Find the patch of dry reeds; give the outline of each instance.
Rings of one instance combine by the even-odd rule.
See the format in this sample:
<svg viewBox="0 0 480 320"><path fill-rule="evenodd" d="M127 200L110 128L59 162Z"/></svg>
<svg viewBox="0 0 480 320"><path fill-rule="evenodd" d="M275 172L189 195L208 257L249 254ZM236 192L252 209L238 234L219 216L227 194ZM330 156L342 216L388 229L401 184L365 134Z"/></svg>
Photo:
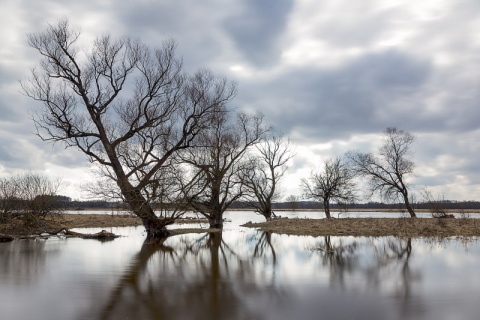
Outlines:
<svg viewBox="0 0 480 320"><path fill-rule="evenodd" d="M297 235L320 236L388 236L411 237L427 237L480 236L480 220L476 219L447 219L425 218L343 218L341 219L280 219L259 223L248 223L242 226L258 228L263 231L267 231L282 234Z"/></svg>

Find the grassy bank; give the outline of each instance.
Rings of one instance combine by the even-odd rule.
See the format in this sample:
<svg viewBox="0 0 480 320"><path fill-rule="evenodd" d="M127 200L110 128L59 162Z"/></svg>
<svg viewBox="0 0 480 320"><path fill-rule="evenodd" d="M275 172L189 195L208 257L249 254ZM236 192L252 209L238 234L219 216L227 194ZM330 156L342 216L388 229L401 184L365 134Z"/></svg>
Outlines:
<svg viewBox="0 0 480 320"><path fill-rule="evenodd" d="M465 218L451 219L419 218L414 219L408 218L363 218L321 219L298 219L278 219L261 223L248 223L243 226L281 234L319 236L384 236L423 237L480 236L480 219ZM61 229L86 228L98 228L99 230L112 227L138 226L142 224L140 219L132 215L79 214L61 214L52 216L36 228L27 228L17 221L9 224L0 224L0 235L10 235L16 237L38 234ZM192 223L205 222L205 220L193 219L179 219L176 223ZM174 224L171 229L175 229Z"/></svg>
<svg viewBox="0 0 480 320"><path fill-rule="evenodd" d="M278 219L261 223L248 223L242 226L258 228L261 230L281 234L297 235L320 236L389 236L412 237L425 237L480 236L480 219L450 219L418 218L414 219L408 218L344 218L342 219Z"/></svg>
<svg viewBox="0 0 480 320"><path fill-rule="evenodd" d="M94 214L57 214L49 217L37 227L33 228L27 228L19 221L15 221L11 223L4 224L0 224L0 235L10 235L15 237L38 234L45 232L50 232L61 229L86 228L99 228L116 227L139 226L143 224L138 217L131 215L116 215ZM203 220L195 219L178 219L176 223L192 223L203 222Z"/></svg>

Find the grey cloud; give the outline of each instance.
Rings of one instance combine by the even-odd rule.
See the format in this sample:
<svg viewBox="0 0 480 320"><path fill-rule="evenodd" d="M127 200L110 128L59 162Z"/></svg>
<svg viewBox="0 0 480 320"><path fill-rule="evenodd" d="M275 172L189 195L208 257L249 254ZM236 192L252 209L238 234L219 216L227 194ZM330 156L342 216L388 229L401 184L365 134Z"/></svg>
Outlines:
<svg viewBox="0 0 480 320"><path fill-rule="evenodd" d="M43 169L43 161L38 160L43 158L42 152L33 144L28 143L22 136L18 136L3 132L0 138L0 165L11 170L25 169L30 170Z"/></svg>
<svg viewBox="0 0 480 320"><path fill-rule="evenodd" d="M60 144L53 145L43 142L39 142L40 139L27 131L22 135L2 132L0 139L0 166L13 170L44 170L47 162L68 168L72 168L85 167L87 163L86 157L81 152L77 151L72 148L66 149Z"/></svg>
<svg viewBox="0 0 480 320"><path fill-rule="evenodd" d="M392 7L388 9L373 9L370 1L347 1L342 5L338 5L338 0L332 1L326 1L319 5L318 11L321 12L324 10L325 14L320 15L316 25L316 30L315 34L316 38L335 46L348 47L360 46L365 47L378 40L383 36L393 27L391 22L403 15L400 7Z"/></svg>
<svg viewBox="0 0 480 320"><path fill-rule="evenodd" d="M290 162L290 163L288 171L289 174L294 174L298 172L300 170L304 169L310 165L308 160L300 155L297 154Z"/></svg>
<svg viewBox="0 0 480 320"><path fill-rule="evenodd" d="M289 14L293 7L293 1L290 0L286 1L266 0L262 1L248 0L243 2L245 6L242 11L236 13L225 19L224 26L227 32L233 40L237 49L241 52L246 60L257 67L265 67L274 64L280 56L280 49L278 45L278 40L284 30L285 30Z"/></svg>
<svg viewBox="0 0 480 320"><path fill-rule="evenodd" d="M478 164L478 154L480 154L480 147L477 143L480 130L470 132L472 133L466 136L463 132L451 132L447 135L442 132L426 135L418 134L413 150L420 161L424 163L440 162L443 156L448 155L450 159L455 159L450 163L445 164L449 170L460 172L476 172L480 175L480 167ZM438 164L432 167L438 167Z"/></svg>
<svg viewBox="0 0 480 320"><path fill-rule="evenodd" d="M301 132L306 140L322 141L347 137L356 133L371 133L381 132L387 126L396 126L403 127L404 123L409 123L412 117L410 105L405 106L398 103L417 92L430 76L431 67L428 61L421 60L403 53L390 51L377 54L367 55L335 70L303 69L290 70L281 76L259 83L252 84L253 88L246 88L260 94L268 91L271 98L258 107L266 114L273 125L286 132L294 130ZM252 99L248 103L254 105L258 96L252 94L245 99Z"/></svg>
<svg viewBox="0 0 480 320"><path fill-rule="evenodd" d="M194 70L204 67L213 67L222 57L229 56L228 46L220 36L221 32L219 24L224 11L228 11L229 1L210 0L205 2L178 1L134 2L122 2L115 11L119 21L121 21L116 32L121 35L128 35L139 38L148 45L152 47L159 47L163 40L173 38L178 44L178 57L184 57L184 65L186 70Z"/></svg>
<svg viewBox="0 0 480 320"><path fill-rule="evenodd" d="M196 18L195 17L195 5L192 7L183 1L171 2L167 1L145 2L129 2L125 1L120 4L116 13L123 22L119 27L123 29L122 34L132 34L153 40L167 36L175 37L189 31L193 33L197 30L195 27Z"/></svg>
<svg viewBox="0 0 480 320"><path fill-rule="evenodd" d="M6 96L2 94L2 99L0 102L0 124L3 122L13 122L18 121L23 114L22 109L17 106L19 105L14 103L16 99L10 99ZM18 127L14 128L12 129L18 129ZM0 89L0 93L2 92Z"/></svg>

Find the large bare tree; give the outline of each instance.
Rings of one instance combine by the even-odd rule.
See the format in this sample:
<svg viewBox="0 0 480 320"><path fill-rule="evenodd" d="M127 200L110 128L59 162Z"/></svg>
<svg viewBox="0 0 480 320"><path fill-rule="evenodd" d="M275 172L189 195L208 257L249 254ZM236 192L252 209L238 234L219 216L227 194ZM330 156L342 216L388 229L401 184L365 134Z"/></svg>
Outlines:
<svg viewBox="0 0 480 320"><path fill-rule="evenodd" d="M284 139L280 136L273 136L256 146L253 154L249 160L249 165L240 177L243 181L245 187L249 192L251 202L254 207L256 212L264 216L266 220L270 220L275 216L272 207L272 202L279 198L278 185L288 168L287 163L294 155L289 139Z"/></svg>
<svg viewBox="0 0 480 320"><path fill-rule="evenodd" d="M248 164L244 157L249 149L260 142L271 129L264 125L263 115L251 115L244 113L237 113L235 117L230 117L229 112L215 115L208 130L201 132L197 147L186 150L182 153L183 161L191 166L193 172L192 175L197 178L196 188L189 188L188 196L192 208L208 219L211 228L223 228L223 214L233 202L241 199L245 192L243 180L240 176Z"/></svg>
<svg viewBox="0 0 480 320"><path fill-rule="evenodd" d="M316 172L312 172L309 178L301 180L301 184L305 197L322 201L325 214L327 219L331 219L330 208L330 204L332 200L338 203L351 203L356 199L354 178L354 174L348 167L346 163L339 158L325 160L323 170Z"/></svg>
<svg viewBox="0 0 480 320"><path fill-rule="evenodd" d="M129 205L134 214L141 218L146 229L148 237L163 237L169 234L166 226L173 220L157 217L149 202L153 197L146 192L162 188L156 188L170 159L180 150L190 147L200 132L209 126L209 122L214 114L221 112L236 93L235 86L205 70L189 76L182 73L182 61L175 56L175 44L172 40L164 42L160 48L152 49L136 40L126 37L114 40L110 35L97 38L90 47L82 50L77 45L80 33L69 26L68 21L64 20L50 27L44 32L28 35L28 43L41 54L40 69L32 69L32 77L22 85L27 95L43 103L43 109L33 115L38 134L44 141L63 142L68 147L73 147L84 153L92 163L98 164L103 175L115 182L123 198Z"/></svg>
<svg viewBox="0 0 480 320"><path fill-rule="evenodd" d="M409 196L408 185L406 179L408 175L413 173L414 169L414 164L409 158L411 151L411 146L415 139L414 135L406 131L393 128L387 128L384 133L385 135L383 143L379 149L377 155L370 153L350 152L346 155L350 160L353 170L358 174L369 179L371 195L378 192L383 198L388 200L395 199L400 196L405 204L405 206L411 217L417 217L410 202Z"/></svg>

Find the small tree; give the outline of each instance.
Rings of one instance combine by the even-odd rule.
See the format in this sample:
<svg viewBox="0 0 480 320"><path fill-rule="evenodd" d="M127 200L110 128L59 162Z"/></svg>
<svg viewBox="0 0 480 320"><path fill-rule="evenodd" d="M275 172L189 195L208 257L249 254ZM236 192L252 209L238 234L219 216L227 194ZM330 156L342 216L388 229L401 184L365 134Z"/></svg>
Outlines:
<svg viewBox="0 0 480 320"><path fill-rule="evenodd" d="M378 192L382 198L389 200L394 199L400 195L403 199L405 206L411 217L416 217L415 213L409 199L408 185L405 178L414 171L414 163L408 159L411 146L415 139L411 133L393 128L386 128L384 142L380 148L377 156L371 153L349 152L347 156L350 160L353 170L359 175L369 179L370 189L370 196Z"/></svg>
<svg viewBox="0 0 480 320"><path fill-rule="evenodd" d="M274 136L264 142L256 145L256 150L257 154L252 156L249 160L249 166L240 175L245 187L248 191L251 202L254 207L256 212L264 216L267 220L271 220L275 215L272 209L272 201L279 199L278 185L288 168L286 164L294 155L291 149L289 140L284 140L278 136Z"/></svg>
<svg viewBox="0 0 480 320"><path fill-rule="evenodd" d="M223 228L223 214L233 202L243 197L245 193L244 181L240 177L248 164L244 161L244 157L249 149L259 143L271 129L263 124L263 115L250 115L243 113L237 114L235 120L228 117L227 113L216 115L212 120L209 128L201 133L196 147L186 150L182 154L182 158L185 163L190 165L196 183L188 187L185 193L193 209L208 219L211 228Z"/></svg>
<svg viewBox="0 0 480 320"><path fill-rule="evenodd" d="M336 158L334 159L328 159L325 163L322 171L318 172L312 172L309 178L301 180L301 184L305 197L322 201L325 214L327 219L331 219L330 208L331 201L335 201L341 203L351 203L356 199L355 192L354 174L340 158Z"/></svg>
<svg viewBox="0 0 480 320"><path fill-rule="evenodd" d="M449 214L446 208L447 201L445 200L444 196L439 196L435 197L429 189L423 188L420 192L421 196L423 197L423 201L427 204L433 218L454 218L454 214Z"/></svg>
<svg viewBox="0 0 480 320"><path fill-rule="evenodd" d="M296 211L299 207L299 203L300 199L298 196L294 195L289 195L285 200L290 209L291 209L294 211Z"/></svg>
<svg viewBox="0 0 480 320"><path fill-rule="evenodd" d="M30 81L22 85L28 96L43 103L43 111L33 114L38 136L47 141L64 143L68 147L74 147L84 153L90 162L97 164L101 175L114 182L124 200L142 221L149 237L166 237L169 233L166 227L172 220L157 217L149 200L153 198L148 192L153 191L161 178L162 171L176 153L191 146L200 132L207 128L214 114L223 112L226 104L232 99L236 92L235 86L205 70L189 76L182 73L182 61L175 56L175 42L166 40L160 48L151 49L140 42L126 37L115 40L108 36L97 38L89 49L78 49L77 43L80 33L69 27L68 21L64 20L41 33L28 35L28 44L38 51L43 58L40 64L40 70L33 69Z"/></svg>

